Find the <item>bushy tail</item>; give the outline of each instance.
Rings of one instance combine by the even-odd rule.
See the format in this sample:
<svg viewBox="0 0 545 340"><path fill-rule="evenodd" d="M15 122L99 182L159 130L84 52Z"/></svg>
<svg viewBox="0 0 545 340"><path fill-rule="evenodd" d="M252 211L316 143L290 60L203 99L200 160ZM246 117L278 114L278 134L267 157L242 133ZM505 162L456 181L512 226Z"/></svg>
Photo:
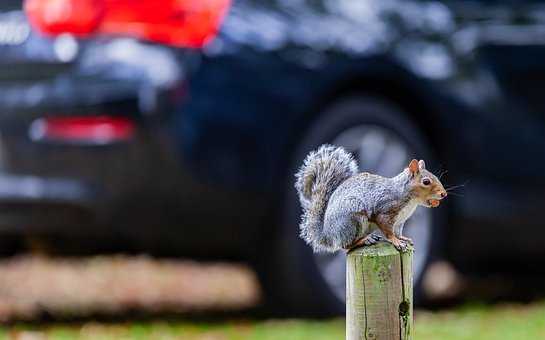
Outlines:
<svg viewBox="0 0 545 340"><path fill-rule="evenodd" d="M358 172L358 166L351 154L346 151L341 147L337 147L330 145L322 145L319 149L310 153L306 158L302 166L297 173L295 187L298 193L303 210L303 214L300 224L300 235L307 243L313 247L314 251L334 251L332 241L325 236L323 232L323 223L325 213L330 196L341 183Z"/></svg>

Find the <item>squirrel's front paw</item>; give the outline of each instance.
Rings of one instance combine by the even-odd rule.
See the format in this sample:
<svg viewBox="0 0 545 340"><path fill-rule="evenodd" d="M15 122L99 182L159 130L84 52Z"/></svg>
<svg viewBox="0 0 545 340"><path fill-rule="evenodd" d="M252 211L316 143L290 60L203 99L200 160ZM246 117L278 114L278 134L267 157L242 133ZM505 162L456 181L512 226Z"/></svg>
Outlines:
<svg viewBox="0 0 545 340"><path fill-rule="evenodd" d="M397 246L394 245L397 250L401 252L404 252L408 250L408 247L407 242L403 241L404 240L399 240L399 242Z"/></svg>
<svg viewBox="0 0 545 340"><path fill-rule="evenodd" d="M405 252L408 248L407 243L403 240L397 238L393 238L388 240L398 251Z"/></svg>
<svg viewBox="0 0 545 340"><path fill-rule="evenodd" d="M404 241L409 244L412 245L414 245L414 243L412 239L404 236L399 236L398 238L403 241Z"/></svg>

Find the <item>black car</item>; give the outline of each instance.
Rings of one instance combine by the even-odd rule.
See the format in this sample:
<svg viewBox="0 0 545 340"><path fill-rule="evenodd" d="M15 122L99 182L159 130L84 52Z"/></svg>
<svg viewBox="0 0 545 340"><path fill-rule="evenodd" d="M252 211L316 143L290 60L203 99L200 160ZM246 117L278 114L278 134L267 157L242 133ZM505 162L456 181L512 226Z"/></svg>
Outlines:
<svg viewBox="0 0 545 340"><path fill-rule="evenodd" d="M18 1L3 1L0 22L0 228L5 250L14 241L37 238L74 253L93 248L147 252L160 255L247 260L258 268L268 299L293 314L335 314L344 312L345 254L316 254L297 236L300 207L293 188L295 172L307 153L324 142L342 145L355 154L363 169L389 176L398 173L412 157L425 159L432 171L449 171L442 179L450 185L461 185L438 210L419 208L406 227L406 233L416 241L415 284L417 296L422 297L421 280L431 259L441 256L453 261L460 270L484 273L517 268L513 264L545 258L545 243L540 212L545 208L545 8L541 2L476 1L324 0L234 0L217 36L202 48L182 48L117 35L81 40L67 34L47 38L31 30Z"/></svg>

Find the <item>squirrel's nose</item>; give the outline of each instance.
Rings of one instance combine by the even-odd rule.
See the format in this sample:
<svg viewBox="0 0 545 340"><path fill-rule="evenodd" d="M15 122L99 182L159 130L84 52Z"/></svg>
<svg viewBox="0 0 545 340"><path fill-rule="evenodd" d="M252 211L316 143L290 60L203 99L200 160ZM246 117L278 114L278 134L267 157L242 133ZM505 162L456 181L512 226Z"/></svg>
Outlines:
<svg viewBox="0 0 545 340"><path fill-rule="evenodd" d="M445 198L447 196L447 192L445 191L444 191L440 193L441 198Z"/></svg>

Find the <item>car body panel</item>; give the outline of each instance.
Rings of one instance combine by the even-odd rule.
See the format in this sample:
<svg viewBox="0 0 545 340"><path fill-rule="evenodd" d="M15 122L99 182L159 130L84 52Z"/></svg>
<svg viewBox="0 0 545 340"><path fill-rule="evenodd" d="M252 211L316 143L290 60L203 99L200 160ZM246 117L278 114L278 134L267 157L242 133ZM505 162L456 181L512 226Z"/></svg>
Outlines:
<svg viewBox="0 0 545 340"><path fill-rule="evenodd" d="M121 239L158 252L204 256L242 256L248 258L260 250L262 242L274 234L283 189L292 179L292 151L307 127L326 106L346 94L372 93L389 99L411 115L426 134L441 164L431 165L449 170L447 180L451 185L465 184L447 202L451 216L445 239L447 256L464 268L489 266L489 262L542 254L538 213L545 205L542 193L545 186L545 143L544 100L539 91L545 81L545 64L539 61L545 50L541 32L545 15L538 2L526 2L521 8L504 2L454 1L257 1L235 0L217 38L200 51L179 49L123 38L77 41L65 36L53 39L30 35L23 45L0 45L0 51L8 51L0 57L0 74L0 123L2 134L2 168L6 176L16 176L13 186L33 177L44 188L61 179L81 191L81 198L71 200L67 193L33 197L0 191L0 206L9 207L16 203L22 214L41 203L49 211L53 201L62 210L68 205L83 212L77 221L89 226L73 229L74 220L57 218L50 224L34 218L18 223L41 233L81 233L85 230ZM46 115L94 115L98 113L128 116L136 122L139 130L132 141L100 146L80 146L33 142L26 131L33 120ZM522 229L510 238L515 225ZM47 51L34 56L30 51Z"/></svg>

